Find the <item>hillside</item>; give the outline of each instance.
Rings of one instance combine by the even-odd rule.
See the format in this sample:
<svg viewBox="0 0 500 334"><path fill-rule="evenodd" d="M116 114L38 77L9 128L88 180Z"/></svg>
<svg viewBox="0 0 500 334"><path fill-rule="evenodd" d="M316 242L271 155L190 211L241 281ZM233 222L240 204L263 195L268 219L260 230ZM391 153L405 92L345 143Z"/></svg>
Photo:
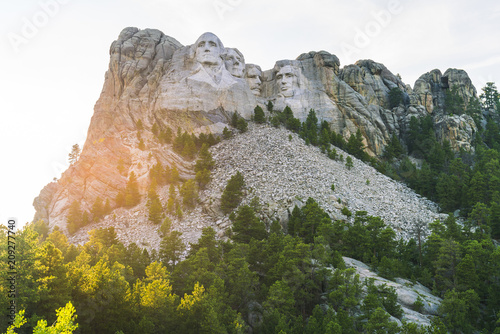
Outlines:
<svg viewBox="0 0 500 334"><path fill-rule="evenodd" d="M310 196L334 219L349 219L340 212L345 205L351 212L366 211L370 215L379 216L397 232L398 236L408 240L411 236L412 225L417 221L428 223L438 219L445 219L447 215L439 214L436 204L420 196L403 184L393 180L353 157L354 166L349 170L343 161L330 159L316 147L308 145L295 134L282 128L277 129L268 125L251 125L248 132L239 134L212 147L211 152L216 162L211 181L205 190L199 192L199 204L194 210L184 212L182 219L169 215L175 229L183 233L183 240L192 243L196 241L204 227L212 226L222 238L232 223L220 210L220 198L229 178L238 171L243 174L246 186L242 205L249 204L254 197L258 197L262 206L260 213L261 218L270 224L272 220L279 219L284 228L295 205L302 207ZM103 218L102 222L90 225L82 229L69 240L78 243L88 240L87 231L91 229L114 226L119 238L126 244L132 242L158 249L161 239L158 233L159 226L149 223L146 203L148 199L144 198L140 204L129 210L121 208ZM167 203L169 186L164 186L158 191L163 204ZM345 160L350 155L339 149L338 153L343 155ZM335 185L335 191L331 190L331 184ZM164 150L172 149L167 145Z"/></svg>

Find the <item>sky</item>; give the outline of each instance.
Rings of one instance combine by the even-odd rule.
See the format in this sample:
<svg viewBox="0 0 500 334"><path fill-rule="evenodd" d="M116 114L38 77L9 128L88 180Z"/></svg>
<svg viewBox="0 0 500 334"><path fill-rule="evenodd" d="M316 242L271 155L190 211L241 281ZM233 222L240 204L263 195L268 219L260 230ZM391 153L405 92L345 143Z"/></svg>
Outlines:
<svg viewBox="0 0 500 334"><path fill-rule="evenodd" d="M68 154L75 143L83 146L95 103L99 98L109 60L109 48L124 27L155 28L176 39L184 45L191 45L204 31L214 32L227 47L236 47L244 54L246 62L260 65L265 70L272 68L277 60L294 59L302 53L323 50L339 56L341 67L363 59L370 59L383 64L394 74L399 73L404 83L412 85L419 76L434 69L458 68L467 71L479 93L488 81L500 84L500 2L492 0L467 1L463 0L425 0L415 1L393 0L309 0L305 1L285 0L27 0L13 1L1 0L0 25L0 92L1 110L0 150L1 156L0 179L0 223L7 224L8 218L16 218L19 226L32 220L34 213L33 200L44 186L61 175L68 165Z"/></svg>

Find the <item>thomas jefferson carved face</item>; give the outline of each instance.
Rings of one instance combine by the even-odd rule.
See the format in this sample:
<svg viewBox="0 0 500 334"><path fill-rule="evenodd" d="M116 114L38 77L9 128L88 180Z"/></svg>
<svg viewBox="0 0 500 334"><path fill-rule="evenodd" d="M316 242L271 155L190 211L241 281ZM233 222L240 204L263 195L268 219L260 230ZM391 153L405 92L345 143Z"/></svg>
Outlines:
<svg viewBox="0 0 500 334"><path fill-rule="evenodd" d="M236 77L241 78L244 76L245 65L245 61L243 55L239 50L231 48L227 48L226 51L224 58L226 67L231 74Z"/></svg>
<svg viewBox="0 0 500 334"><path fill-rule="evenodd" d="M257 65L249 64L247 67L246 80L253 94L257 96L260 96L261 92L261 88L262 80L261 82L262 73L261 69Z"/></svg>
<svg viewBox="0 0 500 334"><path fill-rule="evenodd" d="M292 97L298 85L297 69L294 69L291 65L286 65L281 68L277 74L276 78L281 94L285 97Z"/></svg>
<svg viewBox="0 0 500 334"><path fill-rule="evenodd" d="M195 57L197 61L203 65L210 65L208 66L221 65L222 63L222 59L221 57L224 50L222 43L218 37L212 33L207 32L201 35L198 39L195 44Z"/></svg>

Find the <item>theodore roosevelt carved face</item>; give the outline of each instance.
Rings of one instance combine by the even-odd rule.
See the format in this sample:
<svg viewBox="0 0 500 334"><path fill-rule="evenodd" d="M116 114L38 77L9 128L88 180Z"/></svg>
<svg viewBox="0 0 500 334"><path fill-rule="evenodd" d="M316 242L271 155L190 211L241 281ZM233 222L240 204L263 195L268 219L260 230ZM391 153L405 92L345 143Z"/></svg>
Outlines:
<svg viewBox="0 0 500 334"><path fill-rule="evenodd" d="M299 70L289 65L285 65L277 72L276 77L277 83L281 94L285 97L290 97L294 96L295 91L298 87L298 72Z"/></svg>
<svg viewBox="0 0 500 334"><path fill-rule="evenodd" d="M262 79L262 72L259 66L252 64L248 64L246 67L246 80L253 94L257 96L260 96L261 92Z"/></svg>

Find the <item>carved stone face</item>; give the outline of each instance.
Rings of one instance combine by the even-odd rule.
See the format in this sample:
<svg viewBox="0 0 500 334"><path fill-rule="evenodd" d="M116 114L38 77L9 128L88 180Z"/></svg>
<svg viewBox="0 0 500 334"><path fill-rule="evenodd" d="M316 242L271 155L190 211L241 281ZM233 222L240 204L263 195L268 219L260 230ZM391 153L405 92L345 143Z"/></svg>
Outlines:
<svg viewBox="0 0 500 334"><path fill-rule="evenodd" d="M276 78L281 94L285 97L292 97L297 87L298 80L296 72L290 65L285 65L287 66L282 67L278 73L277 72Z"/></svg>
<svg viewBox="0 0 500 334"><path fill-rule="evenodd" d="M251 64L247 66L246 80L253 94L257 96L260 96L261 92L261 88L262 82L261 80L262 72L258 66Z"/></svg>
<svg viewBox="0 0 500 334"><path fill-rule="evenodd" d="M218 65L222 64L222 58L221 58L224 48L220 40L217 36L212 33L203 33L198 39L195 44L195 57L198 62L204 65Z"/></svg>
<svg viewBox="0 0 500 334"><path fill-rule="evenodd" d="M226 50L225 59L225 63L226 67L230 73L234 76L239 78L243 78L245 69L245 61L243 56L240 52L235 49L230 48Z"/></svg>

